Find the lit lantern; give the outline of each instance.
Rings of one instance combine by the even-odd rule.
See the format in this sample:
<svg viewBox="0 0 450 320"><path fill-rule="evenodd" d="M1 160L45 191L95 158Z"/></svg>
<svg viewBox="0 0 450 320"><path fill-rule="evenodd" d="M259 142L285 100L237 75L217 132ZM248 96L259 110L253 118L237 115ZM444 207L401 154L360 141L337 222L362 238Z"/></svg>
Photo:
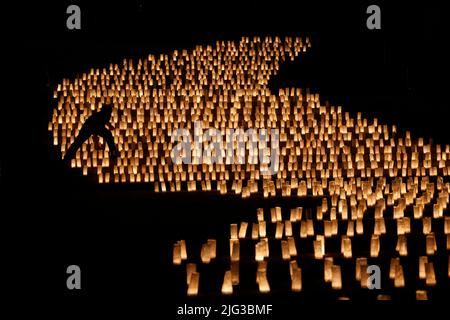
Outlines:
<svg viewBox="0 0 450 320"><path fill-rule="evenodd" d="M331 257L325 257L324 262L324 281L327 282L331 282L332 280L332 274L333 258Z"/></svg>
<svg viewBox="0 0 450 320"><path fill-rule="evenodd" d="M431 232L432 228L432 222L431 217L424 217L422 218L423 226L423 234L427 235Z"/></svg>
<svg viewBox="0 0 450 320"><path fill-rule="evenodd" d="M189 285L191 278L192 274L195 272L197 272L196 268L196 264L194 263L188 263L186 266L187 281L187 285Z"/></svg>
<svg viewBox="0 0 450 320"><path fill-rule="evenodd" d="M289 248L288 245L287 241L282 240L281 243L282 255L282 259L285 260L290 260Z"/></svg>
<svg viewBox="0 0 450 320"><path fill-rule="evenodd" d="M180 242L178 242L174 244L173 251L173 264L177 265L181 264L182 259L181 256L181 246Z"/></svg>
<svg viewBox="0 0 450 320"><path fill-rule="evenodd" d="M239 261L240 255L239 240L236 240L230 239L230 247L231 251L230 258L231 256L231 261Z"/></svg>
<svg viewBox="0 0 450 320"><path fill-rule="evenodd" d="M283 230L284 224L281 222L277 221L276 224L275 240L276 239L281 239L283 234Z"/></svg>
<svg viewBox="0 0 450 320"><path fill-rule="evenodd" d="M264 212L263 208L258 208L257 211L257 218L258 222L260 221L264 221Z"/></svg>
<svg viewBox="0 0 450 320"><path fill-rule="evenodd" d="M295 268L293 271L293 273L291 281L291 290L295 292L300 292L302 289L302 279L301 268Z"/></svg>
<svg viewBox="0 0 450 320"><path fill-rule="evenodd" d="M216 258L216 240L214 239L208 239L207 242L207 247L208 245L210 259L212 259Z"/></svg>
<svg viewBox="0 0 450 320"><path fill-rule="evenodd" d="M400 263L400 259L398 258L391 258L390 263L390 267L389 276L391 280L395 279L397 267Z"/></svg>
<svg viewBox="0 0 450 320"><path fill-rule="evenodd" d="M348 220L347 225L347 236L349 237L353 237L354 235L354 221L352 220Z"/></svg>
<svg viewBox="0 0 450 320"><path fill-rule="evenodd" d="M367 258L363 257L360 257L356 259L355 278L357 281L361 281L361 274L366 271L367 262Z"/></svg>
<svg viewBox="0 0 450 320"><path fill-rule="evenodd" d="M234 285L238 285L240 280L239 273L239 262L237 261L232 261L231 264L231 268L230 268L232 284Z"/></svg>
<svg viewBox="0 0 450 320"><path fill-rule="evenodd" d="M307 235L309 236L313 236L314 235L314 231L313 220L309 219L307 219L306 222Z"/></svg>
<svg viewBox="0 0 450 320"><path fill-rule="evenodd" d="M241 222L239 232L239 238L242 239L246 237L246 235L248 224L247 222Z"/></svg>
<svg viewBox="0 0 450 320"><path fill-rule="evenodd" d="M292 237L292 225L291 221L287 220L285 222L285 228L284 226L285 232L285 236L288 237Z"/></svg>
<svg viewBox="0 0 450 320"><path fill-rule="evenodd" d="M237 224L230 224L230 239L238 239L238 231Z"/></svg>
<svg viewBox="0 0 450 320"><path fill-rule="evenodd" d="M267 279L267 275L265 271L257 271L257 282L259 286L259 291L262 293L266 293L270 292L270 287Z"/></svg>
<svg viewBox="0 0 450 320"><path fill-rule="evenodd" d="M370 249L370 256L374 258L377 257L378 257L380 249L380 241L379 236L374 234L371 238Z"/></svg>
<svg viewBox="0 0 450 320"><path fill-rule="evenodd" d="M266 222L264 221L260 221L259 224L259 236L262 237L266 237Z"/></svg>
<svg viewBox="0 0 450 320"><path fill-rule="evenodd" d="M233 293L233 289L231 275L231 271L226 271L225 273L221 291L222 293L223 294L228 295Z"/></svg>
<svg viewBox="0 0 450 320"><path fill-rule="evenodd" d="M448 235L450 234L450 217L445 217L444 224L444 232L447 236Z"/></svg>
<svg viewBox="0 0 450 320"><path fill-rule="evenodd" d="M289 254L292 258L293 257L297 256L297 251L295 241L293 237L288 237L287 242L288 244Z"/></svg>
<svg viewBox="0 0 450 320"><path fill-rule="evenodd" d="M363 234L363 223L362 219L357 219L356 222L356 233L359 235Z"/></svg>
<svg viewBox="0 0 450 320"><path fill-rule="evenodd" d="M190 296L195 296L198 294L199 282L199 274L198 272L194 272L191 274L190 281L190 282L188 286L187 295Z"/></svg>
<svg viewBox="0 0 450 320"><path fill-rule="evenodd" d="M187 258L187 253L185 240L181 240L179 241L180 245L180 250L181 258L182 260L186 260Z"/></svg>
<svg viewBox="0 0 450 320"><path fill-rule="evenodd" d="M426 256L420 256L419 259L419 278L422 279L426 279L426 265L428 262L428 257Z"/></svg>
<svg viewBox="0 0 450 320"><path fill-rule="evenodd" d="M345 258L351 258L352 256L352 250L351 243L351 239L346 236L342 236L341 241L341 252Z"/></svg>
<svg viewBox="0 0 450 320"><path fill-rule="evenodd" d="M435 238L434 233L431 233L426 235L426 254L429 255L433 255L437 249L436 241Z"/></svg>
<svg viewBox="0 0 450 320"><path fill-rule="evenodd" d="M395 287L400 288L404 287L405 285L405 281L404 277L403 268L400 264L397 264L395 272L394 285Z"/></svg>
<svg viewBox="0 0 450 320"><path fill-rule="evenodd" d="M259 228L258 223L253 223L252 226L252 239L254 240L258 239L259 235Z"/></svg>
<svg viewBox="0 0 450 320"><path fill-rule="evenodd" d="M428 286L432 286L436 285L436 279L435 274L434 267L432 262L428 262L430 263L426 263L426 285Z"/></svg>
<svg viewBox="0 0 450 320"><path fill-rule="evenodd" d="M332 268L332 288L335 289L342 289L342 283L341 270L340 266L336 265L333 265Z"/></svg>
<svg viewBox="0 0 450 320"><path fill-rule="evenodd" d="M322 259L324 254L323 249L323 242L320 238L319 240L315 240L313 241L314 249L314 255L315 259Z"/></svg>
<svg viewBox="0 0 450 320"><path fill-rule="evenodd" d="M290 261L289 266L291 281L293 277L293 271L298 268L298 266L297 261L293 260L295 261Z"/></svg>
<svg viewBox="0 0 450 320"><path fill-rule="evenodd" d="M405 235L399 235L398 238L396 249L397 252L399 252L400 256L407 256L407 239Z"/></svg>
<svg viewBox="0 0 450 320"><path fill-rule="evenodd" d="M416 300L428 300L427 291L425 290L416 290Z"/></svg>
<svg viewBox="0 0 450 320"><path fill-rule="evenodd" d="M200 254L201 256L201 261L206 264L210 263L211 259L210 252L210 248L208 244L207 243L202 245Z"/></svg>

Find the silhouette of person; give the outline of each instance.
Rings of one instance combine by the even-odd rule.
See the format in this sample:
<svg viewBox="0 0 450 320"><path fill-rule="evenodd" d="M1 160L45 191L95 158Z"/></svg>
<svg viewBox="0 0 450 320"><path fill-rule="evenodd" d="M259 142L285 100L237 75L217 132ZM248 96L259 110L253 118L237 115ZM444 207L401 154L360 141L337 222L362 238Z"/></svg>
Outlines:
<svg viewBox="0 0 450 320"><path fill-rule="evenodd" d="M64 161L70 161L75 155L77 151L82 145L86 141L93 135L94 141L96 148L100 147L98 137L99 136L106 140L107 145L108 143L110 158L114 161L117 157L117 150L112 133L109 130L115 129L109 122L112 113L113 107L110 105L104 105L100 111L94 113L86 120L81 129L78 135L73 143L69 148L66 153L64 157Z"/></svg>

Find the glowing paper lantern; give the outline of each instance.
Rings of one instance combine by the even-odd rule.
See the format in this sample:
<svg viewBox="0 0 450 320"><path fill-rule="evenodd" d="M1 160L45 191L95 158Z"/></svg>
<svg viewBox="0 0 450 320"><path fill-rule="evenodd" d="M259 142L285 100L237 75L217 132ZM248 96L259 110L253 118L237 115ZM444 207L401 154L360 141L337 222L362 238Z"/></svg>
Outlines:
<svg viewBox="0 0 450 320"><path fill-rule="evenodd" d="M293 273L291 281L291 290L295 292L300 292L302 289L302 277L301 268L295 268L293 271Z"/></svg>
<svg viewBox="0 0 450 320"><path fill-rule="evenodd" d="M325 257L324 262L324 281L327 282L331 282L332 280L332 274L333 258L331 257Z"/></svg>
<svg viewBox="0 0 450 320"><path fill-rule="evenodd" d="M190 282L188 286L187 295L190 296L195 296L198 294L199 282L199 276L200 276L198 272L194 272L191 274L190 281Z"/></svg>
<svg viewBox="0 0 450 320"><path fill-rule="evenodd" d="M426 256L420 256L419 259L419 278L422 279L426 279L426 265L428 262L428 257Z"/></svg>
<svg viewBox="0 0 450 320"><path fill-rule="evenodd" d="M181 244L178 242L174 244L173 251L173 264L177 265L181 264L182 259L181 256Z"/></svg>
<svg viewBox="0 0 450 320"><path fill-rule="evenodd" d="M239 238L242 239L246 237L246 235L248 224L247 222L241 222L239 232Z"/></svg>
<svg viewBox="0 0 450 320"><path fill-rule="evenodd" d="M259 291L262 293L266 293L270 292L270 288L269 283L267 279L267 275L265 271L257 271L257 282L259 286Z"/></svg>
<svg viewBox="0 0 450 320"><path fill-rule="evenodd" d="M222 293L223 294L228 295L233 293L233 289L231 275L231 271L226 271L225 273L221 291Z"/></svg>
<svg viewBox="0 0 450 320"><path fill-rule="evenodd" d="M432 286L436 285L436 279L435 274L434 267L432 262L428 262L430 263L426 263L425 268L426 266L426 285L428 286Z"/></svg>
<svg viewBox="0 0 450 320"><path fill-rule="evenodd" d="M370 249L370 256L374 258L374 257L378 257L380 249L380 243L379 236L374 234L371 238Z"/></svg>
<svg viewBox="0 0 450 320"><path fill-rule="evenodd" d="M333 265L332 268L332 288L335 289L342 289L342 283L341 270L340 266L336 265Z"/></svg>
<svg viewBox="0 0 450 320"><path fill-rule="evenodd" d="M428 300L427 291L425 290L416 290L416 300Z"/></svg>
<svg viewBox="0 0 450 320"><path fill-rule="evenodd" d="M195 272L197 272L196 268L196 264L194 263L188 263L186 266L187 281L187 285L189 285L191 278L192 274Z"/></svg>
<svg viewBox="0 0 450 320"><path fill-rule="evenodd" d="M433 255L437 249L436 241L435 238L434 233L429 233L431 234L427 234L426 239L426 254L429 255Z"/></svg>
<svg viewBox="0 0 450 320"><path fill-rule="evenodd" d="M216 258L216 240L214 239L208 239L207 242L207 247L208 245L210 259L212 259Z"/></svg>

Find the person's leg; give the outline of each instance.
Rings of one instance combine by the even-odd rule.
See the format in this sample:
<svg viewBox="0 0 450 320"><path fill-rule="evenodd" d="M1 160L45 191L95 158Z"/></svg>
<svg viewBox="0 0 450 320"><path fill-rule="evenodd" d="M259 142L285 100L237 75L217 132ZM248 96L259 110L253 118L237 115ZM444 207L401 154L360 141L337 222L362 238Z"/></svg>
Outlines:
<svg viewBox="0 0 450 320"><path fill-rule="evenodd" d="M88 130L84 128L82 128L79 133L72 145L69 148L66 152L64 157L64 161L70 161L75 155L77 151L82 145L86 140L88 140L92 133Z"/></svg>
<svg viewBox="0 0 450 320"><path fill-rule="evenodd" d="M99 132L95 133L105 139L107 144L108 144L110 157L112 158L116 158L117 156L117 148L114 142L114 139L112 133L106 128L102 128Z"/></svg>

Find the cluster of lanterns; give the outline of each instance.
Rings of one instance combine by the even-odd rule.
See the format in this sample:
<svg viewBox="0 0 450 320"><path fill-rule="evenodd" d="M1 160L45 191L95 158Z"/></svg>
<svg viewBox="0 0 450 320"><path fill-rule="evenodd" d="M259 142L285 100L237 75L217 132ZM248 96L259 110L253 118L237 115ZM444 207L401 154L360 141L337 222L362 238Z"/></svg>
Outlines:
<svg viewBox="0 0 450 320"><path fill-rule="evenodd" d="M450 249L450 219L448 215L450 162L450 145L436 145L373 119L365 119L360 112L352 116L340 107L322 103L317 93L297 88L286 88L272 93L268 87L269 79L277 73L282 63L294 59L310 47L309 38L243 38L240 42L218 41L214 45L202 46L137 60L124 59L122 65L114 64L102 69L93 69L72 80L64 79L54 91L56 106L48 126L55 144L64 156L86 119L106 103L114 106L111 122L115 128L112 132L119 154L116 162L110 161L108 151L95 149L92 138L82 145L71 163L72 167L80 168L84 175L96 175L99 183L148 183L155 192L200 191L216 191L222 194L235 193L245 198L257 194L267 197L318 196L324 199L313 215L306 215L301 208L290 209L290 219L283 220L280 207L270 211L270 221L266 221L262 210L258 211L257 223L244 222L231 226L230 247L230 268L224 272L222 292L230 295L239 280L240 241L249 237L255 242L256 280L261 292L271 291L267 273L270 241L280 241L282 259L290 262L290 272L293 291L302 291L302 268L294 258L301 254L302 248L298 248L298 239L310 239L313 257L324 261L324 280L335 289L342 289L342 267L329 254L325 245L333 238L340 238L340 254L345 259L354 259L354 237L371 233L367 256L356 256L356 280L364 279L367 259L376 259L389 248L383 248L383 239L392 223L397 231L395 254L389 266L389 275L396 288L405 286L405 270L402 258L408 256L408 239L420 223L425 250L418 260L421 277L429 287L437 283L434 256L437 251ZM203 129L215 128L224 132L228 129L278 129L280 143L274 147L279 161L276 172L270 175L261 174L260 165L250 162L252 139L246 137L243 149L247 161L241 164L214 163L209 160L197 163L173 163L171 153L177 141L171 141L172 133L179 129L186 129L193 134L199 121ZM188 295L197 295L200 274L191 261L187 266ZM216 240L210 239L201 247L201 263L209 263L216 258ZM186 243L180 240L174 247L174 264L182 264L187 260ZM446 235L446 249L438 248L437 232ZM417 297L427 297L426 289L418 289ZM374 222L368 231L367 218ZM266 229L273 225L273 234ZM193 148L194 157L200 150Z"/></svg>
<svg viewBox="0 0 450 320"><path fill-rule="evenodd" d="M395 205L387 205L381 212L374 206L369 206L359 215L344 215L338 209L337 202L325 197L323 203L314 212L305 210L301 207L286 210L283 216L281 207L270 208L270 220L262 208L257 209L256 220L251 223L245 221L230 225L229 251L221 260L229 260L229 268L225 270L221 292L225 295L233 294L233 288L240 284L240 261L244 260L245 268L256 265L255 272L255 282L260 293L268 293L271 289L267 271L271 264L284 263L289 271L292 291L299 292L303 290L302 276L315 276L302 273L302 265L311 260L323 260L323 276L322 285L336 290L347 289L343 285L343 276L351 277L353 281L345 281L352 286L369 289L368 268L371 264L378 265L383 258L390 257L390 264L383 267L381 275L390 280L390 287L401 288L406 286L405 270L418 270L417 274L412 276L421 281L412 281L412 285L416 286L416 298L421 300L429 298L427 289L437 285L436 268L446 269L447 279L441 279L440 282L450 281L450 216L433 216L432 210L425 211L432 216L415 215L411 204L400 214L395 212ZM187 257L184 239L174 244L173 263L182 266L184 260L191 261L186 264L188 295L197 295L200 277L195 260L199 254L192 253ZM215 239L209 239L200 249L201 264L215 263L217 243ZM444 210L448 213L449 187L448 182L442 189L441 197ZM408 238L413 239L417 247L412 255L408 252ZM352 246L352 241L367 243L367 246L354 250ZM445 239L445 244L438 249L436 235ZM391 299L391 295L379 293L377 299ZM281 250L271 255L269 249L280 245ZM254 252L248 251L248 241L254 242ZM386 229L398 231L393 235L386 235ZM241 243L246 243L247 252L241 252ZM335 250L336 239L340 242L340 251ZM396 245L392 247L391 237L396 237ZM441 255L447 256L445 263L440 259ZM364 235L370 239L370 244L364 241ZM190 281L195 271L195 282ZM349 299L344 294L338 298ZM331 249L327 249L327 243L331 243ZM367 225L373 225L373 229L369 230ZM354 268L349 263L352 259Z"/></svg>

